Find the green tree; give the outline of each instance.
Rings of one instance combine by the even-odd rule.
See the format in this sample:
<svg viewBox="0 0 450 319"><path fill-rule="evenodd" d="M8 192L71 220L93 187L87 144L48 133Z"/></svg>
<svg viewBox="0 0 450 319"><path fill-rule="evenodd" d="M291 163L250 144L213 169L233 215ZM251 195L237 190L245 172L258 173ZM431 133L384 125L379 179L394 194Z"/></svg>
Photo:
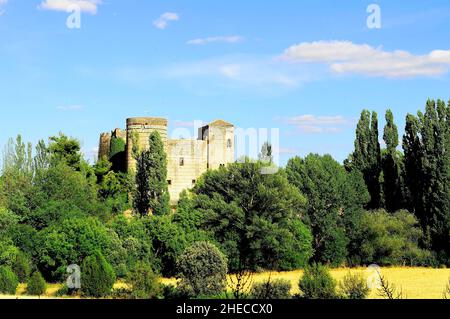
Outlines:
<svg viewBox="0 0 450 319"><path fill-rule="evenodd" d="M263 282L254 284L250 292L250 298L258 300L272 300L291 299L292 297L290 292L292 287L290 281L281 279L273 280L269 279Z"/></svg>
<svg viewBox="0 0 450 319"><path fill-rule="evenodd" d="M372 119L369 110L364 110L361 115L356 131L355 149L349 160L346 161L347 169L352 170L356 169L363 173L363 174L371 199L367 206L368 208L373 209L379 208L381 205L381 192L380 177L382 169L381 158L381 150L379 140L378 121L376 112L372 112Z"/></svg>
<svg viewBox="0 0 450 319"><path fill-rule="evenodd" d="M81 269L81 276L82 284L81 290L83 295L90 297L95 297L99 298L108 296L110 294L114 284L116 280L116 276L112 267L106 260L100 252L96 252L96 253L92 255L85 258L82 264Z"/></svg>
<svg viewBox="0 0 450 319"><path fill-rule="evenodd" d="M444 101L427 100L425 113L419 112L417 117L408 114L407 119L403 145L405 156L405 167L406 183L408 191L408 200L411 204L410 208L417 216L428 239L427 243L437 252L443 262L448 262L448 257L450 253L450 248L448 244L450 240L450 213L449 166L449 126L448 122L449 108Z"/></svg>
<svg viewBox="0 0 450 319"><path fill-rule="evenodd" d="M113 132L111 139L110 145L109 158L112 164L112 169L116 172L125 172L126 166L126 155L125 148L126 150L126 145L125 141L121 138L117 137Z"/></svg>
<svg viewBox="0 0 450 319"><path fill-rule="evenodd" d="M349 173L329 155L322 156L311 154L304 159L297 157L290 160L287 165L286 170L290 182L298 188L308 199L307 210L309 221L314 237L313 247L315 252L314 259L319 262L339 265L344 262L348 254L350 240L354 239L355 226L364 206L370 198L362 177L357 171Z"/></svg>
<svg viewBox="0 0 450 319"><path fill-rule="evenodd" d="M30 278L27 285L27 294L37 296L41 296L45 294L47 285L43 277L40 272L34 272Z"/></svg>
<svg viewBox="0 0 450 319"><path fill-rule="evenodd" d="M406 265L413 266L430 265L432 258L431 254L427 251L420 249L419 243L423 236L423 233L414 215L406 211L399 211L393 214L390 214L383 210L368 212L364 213L360 226L358 227L360 234L360 239L358 243L360 250L361 262L366 265L375 263L381 265Z"/></svg>
<svg viewBox="0 0 450 319"><path fill-rule="evenodd" d="M155 131L150 134L149 141L149 149L138 154L136 161L136 189L134 193L134 207L136 212L143 216L147 215L150 212L156 215L164 215L170 213L170 200L168 191L167 176L167 157L164 148L163 142L159 133Z"/></svg>
<svg viewBox="0 0 450 319"><path fill-rule="evenodd" d="M31 272L31 262L29 258L23 252L19 251L17 254L13 264L12 267L13 270L18 277L19 282L24 283L27 281Z"/></svg>
<svg viewBox="0 0 450 319"><path fill-rule="evenodd" d="M197 242L187 249L179 259L178 264L179 273L178 278L180 281L179 288L193 297L203 296L204 297L217 295L223 292L227 285L227 260L224 254L219 251L217 247L207 242Z"/></svg>
<svg viewBox="0 0 450 319"><path fill-rule="evenodd" d="M154 273L151 266L145 263L139 262L135 266L129 273L127 276L127 282L132 288L131 297L134 299L154 299L160 294L161 290L161 286L159 282L158 278Z"/></svg>
<svg viewBox="0 0 450 319"><path fill-rule="evenodd" d="M334 299L338 298L336 290L337 283L332 277L327 267L320 264L313 264L305 268L303 276L299 282L299 286L301 293L301 297L307 299Z"/></svg>
<svg viewBox="0 0 450 319"><path fill-rule="evenodd" d="M10 267L6 266L0 266L0 293L5 294L15 295L19 283L17 277Z"/></svg>
<svg viewBox="0 0 450 319"><path fill-rule="evenodd" d="M346 299L355 299L353 300L365 299L369 296L370 290L367 284L367 280L360 274L352 274L350 271L343 279L339 286L341 292Z"/></svg>
<svg viewBox="0 0 450 319"><path fill-rule="evenodd" d="M386 144L386 150L383 159L383 191L386 209L390 212L394 212L401 208L403 203L401 191L400 166L400 160L397 149L399 141L398 130L394 122L393 112L389 109L386 113L386 125L385 125L383 138Z"/></svg>
<svg viewBox="0 0 450 319"><path fill-rule="evenodd" d="M50 143L48 147L49 155L50 153L51 163L53 164L62 162L66 164L70 167L76 170L81 170L81 149L79 141L73 138L69 137L61 133L57 136L50 137Z"/></svg>
<svg viewBox="0 0 450 319"><path fill-rule="evenodd" d="M200 229L204 230L219 244L221 249L228 255L230 271L239 271L248 269L255 270L259 268L289 270L304 266L312 255L311 243L312 239L311 232L301 219L306 218L305 209L306 199L294 186L289 184L286 174L282 169L275 174L262 174L261 169L264 164L251 162L248 160L244 163L231 164L218 170L209 171L199 179L193 191L192 198L193 203L192 214L200 214Z"/></svg>

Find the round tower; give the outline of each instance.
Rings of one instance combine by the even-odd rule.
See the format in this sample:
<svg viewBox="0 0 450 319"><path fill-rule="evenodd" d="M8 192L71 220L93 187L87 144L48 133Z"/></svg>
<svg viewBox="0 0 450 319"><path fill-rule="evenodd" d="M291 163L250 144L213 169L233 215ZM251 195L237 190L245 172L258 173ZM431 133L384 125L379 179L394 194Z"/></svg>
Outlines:
<svg viewBox="0 0 450 319"><path fill-rule="evenodd" d="M135 160L133 156L133 150L135 147L140 151L147 150L149 147L149 137L152 132L157 131L160 135L163 141L165 148L167 147L168 125L167 119L150 117L139 117L135 118L131 118L127 119L127 146L126 150L127 156L127 170L135 170ZM133 145L136 140L138 145Z"/></svg>

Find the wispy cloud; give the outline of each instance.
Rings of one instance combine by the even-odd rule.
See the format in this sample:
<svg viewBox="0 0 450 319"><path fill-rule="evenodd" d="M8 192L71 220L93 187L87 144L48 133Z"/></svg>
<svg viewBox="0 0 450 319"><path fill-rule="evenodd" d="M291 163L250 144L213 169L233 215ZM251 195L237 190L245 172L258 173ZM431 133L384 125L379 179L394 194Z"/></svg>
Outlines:
<svg viewBox="0 0 450 319"><path fill-rule="evenodd" d="M295 127L298 133L310 134L331 133L337 133L342 131L345 126L350 126L355 124L355 120L340 115L334 116L317 116L307 114L309 115L301 115L285 119L283 120L289 125Z"/></svg>
<svg viewBox="0 0 450 319"><path fill-rule="evenodd" d="M67 105L65 106L58 106L56 109L59 111L65 111L63 112L72 111L82 111L84 108L84 106L80 105Z"/></svg>
<svg viewBox="0 0 450 319"><path fill-rule="evenodd" d="M219 42L226 43L236 43L244 41L244 39L242 36L238 36L234 35L235 36L217 36L213 37L199 38L187 41L188 46L189 45L205 45L211 43Z"/></svg>
<svg viewBox="0 0 450 319"><path fill-rule="evenodd" d="M163 14L158 18L158 19L153 22L155 23L153 23L155 27L162 30L166 29L171 21L178 21L180 18L178 14L176 13L171 12L167 12Z"/></svg>
<svg viewBox="0 0 450 319"><path fill-rule="evenodd" d="M420 76L435 76L444 74L448 72L450 68L450 50L435 50L423 55L415 55L409 52L398 50L390 52L385 50L381 47L376 48L366 44L355 44L349 41L320 41L316 42L304 42L286 49L281 59L286 61L306 63L324 63L328 65L331 71L340 74L359 74L378 77L397 78L410 78Z"/></svg>
<svg viewBox="0 0 450 319"><path fill-rule="evenodd" d="M7 4L8 0L0 0L0 16L2 16L5 12L6 11L2 8Z"/></svg>
<svg viewBox="0 0 450 319"><path fill-rule="evenodd" d="M98 11L98 6L102 4L102 0L46 0L42 1L38 8L43 10L62 11L66 12L66 11L74 6L78 6L82 12L89 13L95 15Z"/></svg>

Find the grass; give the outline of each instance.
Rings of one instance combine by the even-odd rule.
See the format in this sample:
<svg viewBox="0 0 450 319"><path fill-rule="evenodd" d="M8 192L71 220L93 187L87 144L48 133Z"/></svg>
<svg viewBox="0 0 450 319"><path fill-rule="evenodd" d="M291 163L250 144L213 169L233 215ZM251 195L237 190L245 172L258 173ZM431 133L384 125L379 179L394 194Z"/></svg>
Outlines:
<svg viewBox="0 0 450 319"><path fill-rule="evenodd" d="M442 299L444 291L450 277L450 269L443 269L421 268L417 267L413 268L396 267L390 268L381 268L381 273L388 281L396 286L399 290L401 289L405 298L412 299ZM270 277L273 279L282 279L289 280L292 285L292 294L299 294L298 282L303 275L303 270L298 270L289 272L266 272L254 274L253 283L265 281ZM367 270L367 268L340 268L331 270L331 274L339 283L349 271L359 273L367 278L370 273ZM378 292L376 289L372 289L369 298L372 299L379 299ZM168 284L176 284L175 279L163 279L163 283Z"/></svg>
<svg viewBox="0 0 450 319"><path fill-rule="evenodd" d="M381 273L387 280L398 288L402 290L404 297L410 299L442 299L444 291L450 277L450 269L414 268L396 267L390 268L381 268ZM302 270L287 272L266 272L254 274L253 283L265 281L270 277L273 279L284 279L289 280L292 284L292 294L299 293L298 283L303 274ZM366 279L369 274L366 268L355 268L351 269L345 268L331 269L331 274L337 281L341 281L348 272L356 272L362 274ZM18 288L16 296L0 296L0 299L22 298L20 299L38 298L36 297L30 297L25 295L26 289L26 284L21 284ZM46 294L40 299L55 298L55 293L63 286L60 284L48 284ZM162 283L176 285L176 279L161 279ZM375 299L380 298L376 289L372 289L370 296L371 299ZM114 288L124 287L123 283L118 282Z"/></svg>

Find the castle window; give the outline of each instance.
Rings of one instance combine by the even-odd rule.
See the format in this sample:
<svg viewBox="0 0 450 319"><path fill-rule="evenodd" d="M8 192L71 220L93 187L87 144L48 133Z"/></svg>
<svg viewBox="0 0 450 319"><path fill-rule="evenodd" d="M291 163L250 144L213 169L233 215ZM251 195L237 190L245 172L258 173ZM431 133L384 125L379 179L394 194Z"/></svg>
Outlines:
<svg viewBox="0 0 450 319"><path fill-rule="evenodd" d="M231 148L232 147L232 143L231 139L228 139L227 142L227 148Z"/></svg>
<svg viewBox="0 0 450 319"><path fill-rule="evenodd" d="M181 157L179 161L179 165L181 166L184 166L185 164L184 157Z"/></svg>
<svg viewBox="0 0 450 319"><path fill-rule="evenodd" d="M169 180L167 181L168 185L172 185L172 180Z"/></svg>
<svg viewBox="0 0 450 319"><path fill-rule="evenodd" d="M194 185L196 184L196 180L194 178L192 181L193 186Z"/></svg>

